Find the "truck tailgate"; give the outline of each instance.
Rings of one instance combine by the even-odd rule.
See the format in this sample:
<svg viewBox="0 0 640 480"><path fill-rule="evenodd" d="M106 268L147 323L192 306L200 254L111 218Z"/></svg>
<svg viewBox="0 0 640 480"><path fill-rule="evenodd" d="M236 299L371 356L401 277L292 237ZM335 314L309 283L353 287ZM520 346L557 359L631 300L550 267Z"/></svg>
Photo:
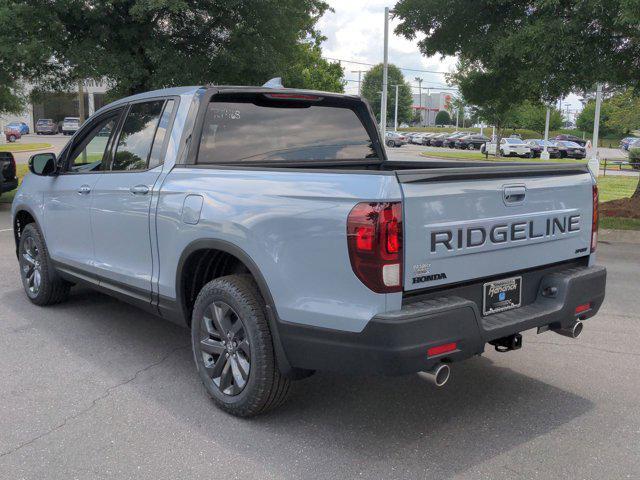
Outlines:
<svg viewBox="0 0 640 480"><path fill-rule="evenodd" d="M496 276L508 277L509 273L559 262L590 254L593 207L592 178L587 168L581 165L521 165L523 166L451 168L427 170L408 170L396 172L403 192L404 258L404 289L408 291Z"/></svg>

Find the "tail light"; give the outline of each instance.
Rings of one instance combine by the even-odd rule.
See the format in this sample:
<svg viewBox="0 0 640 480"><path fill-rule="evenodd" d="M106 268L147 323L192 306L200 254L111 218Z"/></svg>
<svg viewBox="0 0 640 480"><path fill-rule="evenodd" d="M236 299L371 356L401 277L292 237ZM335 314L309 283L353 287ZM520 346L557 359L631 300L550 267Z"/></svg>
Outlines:
<svg viewBox="0 0 640 480"><path fill-rule="evenodd" d="M591 241L591 253L595 252L597 247L597 242L599 219L599 214L598 209L599 200L598 189L597 184L593 184L592 190L593 202L592 226Z"/></svg>
<svg viewBox="0 0 640 480"><path fill-rule="evenodd" d="M347 233L348 247L351 264L355 275L369 288L377 293L387 293L398 292L402 290L402 202L377 202L375 203L359 203L349 213L347 223Z"/></svg>

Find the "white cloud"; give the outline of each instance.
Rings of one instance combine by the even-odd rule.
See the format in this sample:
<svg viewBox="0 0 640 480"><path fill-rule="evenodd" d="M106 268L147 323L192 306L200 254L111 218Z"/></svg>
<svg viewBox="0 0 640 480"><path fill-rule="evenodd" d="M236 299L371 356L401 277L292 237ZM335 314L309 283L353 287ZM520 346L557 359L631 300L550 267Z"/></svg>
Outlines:
<svg viewBox="0 0 640 480"><path fill-rule="evenodd" d="M381 63L383 58L383 45L384 11L385 6L393 7L393 1L375 0L327 0L335 12L327 12L319 22L318 28L327 39L323 46L323 55L327 57L373 64ZM430 87L436 90L440 87L447 87L443 73L451 72L456 62L455 57L424 57L420 52L417 45L419 39L409 40L392 33L399 22L393 19L390 24L389 61L401 68L442 72L438 73L418 72L403 70L406 80L412 84L417 84L414 79L417 75L424 79L423 87ZM358 74L353 70L367 70L368 66L344 62L345 77L348 81L346 88L347 93L356 93ZM577 96L571 95L563 101L569 103L572 110L582 108Z"/></svg>

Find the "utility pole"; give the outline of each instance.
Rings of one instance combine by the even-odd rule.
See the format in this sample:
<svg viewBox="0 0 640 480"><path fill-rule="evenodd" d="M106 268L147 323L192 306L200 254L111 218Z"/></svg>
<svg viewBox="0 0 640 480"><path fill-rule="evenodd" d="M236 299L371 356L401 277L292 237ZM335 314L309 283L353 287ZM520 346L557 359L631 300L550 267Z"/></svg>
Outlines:
<svg viewBox="0 0 640 480"><path fill-rule="evenodd" d="M460 107L456 108L456 130L458 129L459 117L459 108Z"/></svg>
<svg viewBox="0 0 640 480"><path fill-rule="evenodd" d="M594 176L597 177L599 173L598 145L600 116L602 97L602 84L598 83L596 91L596 99L595 112L593 136L592 149L592 154L588 164Z"/></svg>
<svg viewBox="0 0 640 480"><path fill-rule="evenodd" d="M548 137L549 133L550 113L550 109L551 108L547 107L546 112L545 128L544 139L544 143L543 150L541 153L541 159L544 160L549 160L550 157L547 149Z"/></svg>
<svg viewBox="0 0 640 480"><path fill-rule="evenodd" d="M398 125L398 94L399 84L395 84L395 106L394 111L395 109L394 116L394 131L398 132L397 131Z"/></svg>
<svg viewBox="0 0 640 480"><path fill-rule="evenodd" d="M424 120L422 106L422 92L421 87L423 80L423 79L419 77L415 77L414 79L418 82L419 88L419 102L420 122L420 126L424 126Z"/></svg>
<svg viewBox="0 0 640 480"><path fill-rule="evenodd" d="M351 71L351 73L358 73L358 95L361 95L361 74L367 72L367 70L354 70L356 71Z"/></svg>
<svg viewBox="0 0 640 480"><path fill-rule="evenodd" d="M386 140L386 126L387 104L388 62L388 40L389 8L385 6L384 14L385 12L384 25L384 36L383 59L383 81L382 88L380 129L383 142Z"/></svg>

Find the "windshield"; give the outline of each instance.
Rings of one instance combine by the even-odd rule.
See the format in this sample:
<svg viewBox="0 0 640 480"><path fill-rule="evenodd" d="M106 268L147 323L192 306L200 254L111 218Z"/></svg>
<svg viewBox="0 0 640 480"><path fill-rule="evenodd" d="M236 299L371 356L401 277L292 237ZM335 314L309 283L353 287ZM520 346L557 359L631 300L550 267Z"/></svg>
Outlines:
<svg viewBox="0 0 640 480"><path fill-rule="evenodd" d="M286 160L295 161L369 159L377 158L372 142L362 122L353 109L309 104L273 105L267 103L257 104L250 101L226 102L213 101L209 105L206 113L198 158L198 163L225 163ZM398 136L392 132L388 132L388 136Z"/></svg>
<svg viewBox="0 0 640 480"><path fill-rule="evenodd" d="M521 144L523 143L521 139L517 138L506 138L505 141L510 144Z"/></svg>
<svg viewBox="0 0 640 480"><path fill-rule="evenodd" d="M576 148L581 148L580 145L570 141L561 141L563 142L558 142L567 147Z"/></svg>

